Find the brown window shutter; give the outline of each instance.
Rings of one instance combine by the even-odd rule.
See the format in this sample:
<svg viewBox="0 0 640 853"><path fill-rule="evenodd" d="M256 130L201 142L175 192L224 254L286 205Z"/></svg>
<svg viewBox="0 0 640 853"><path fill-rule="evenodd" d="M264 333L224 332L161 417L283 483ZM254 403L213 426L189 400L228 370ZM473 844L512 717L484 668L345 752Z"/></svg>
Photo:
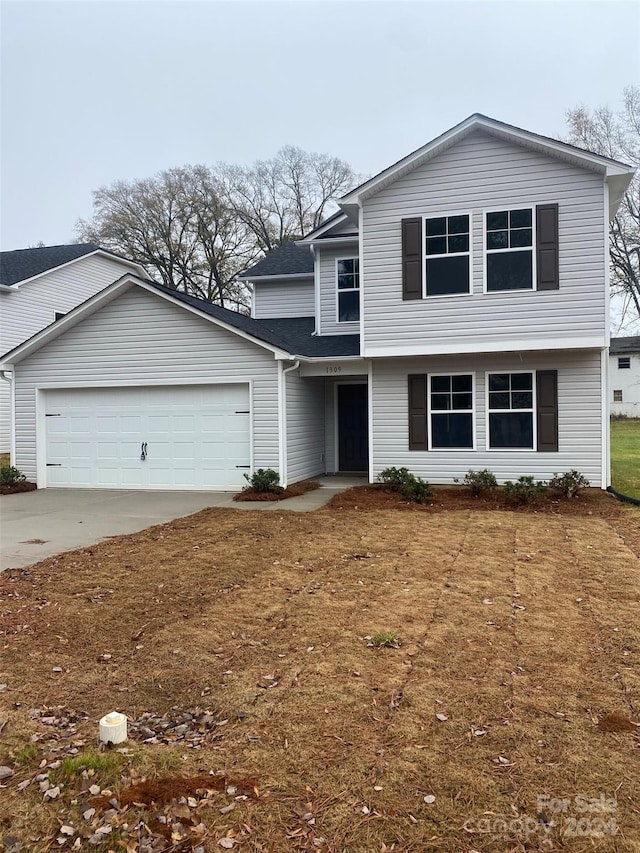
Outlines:
<svg viewBox="0 0 640 853"><path fill-rule="evenodd" d="M421 299L423 287L422 282L422 219L418 218L402 219L402 264L403 300Z"/></svg>
<svg viewBox="0 0 640 853"><path fill-rule="evenodd" d="M549 204L536 206L536 226L537 290L554 290L559 289L559 257L558 234L558 204Z"/></svg>
<svg viewBox="0 0 640 853"><path fill-rule="evenodd" d="M541 370L536 373L537 410L537 451L542 452L558 452L558 388L557 384L558 374L557 370Z"/></svg>
<svg viewBox="0 0 640 853"><path fill-rule="evenodd" d="M409 450L428 450L427 427L427 376L423 374L408 375Z"/></svg>

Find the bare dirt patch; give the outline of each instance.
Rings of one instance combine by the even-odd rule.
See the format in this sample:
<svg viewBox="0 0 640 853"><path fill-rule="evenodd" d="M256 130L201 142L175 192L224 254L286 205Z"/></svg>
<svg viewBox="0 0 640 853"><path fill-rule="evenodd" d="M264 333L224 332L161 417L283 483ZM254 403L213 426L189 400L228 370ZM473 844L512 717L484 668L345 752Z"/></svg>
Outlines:
<svg viewBox="0 0 640 853"><path fill-rule="evenodd" d="M220 841L239 851L418 851L635 850L640 836L640 740L637 728L605 732L607 717L639 722L640 562L614 524L634 526L639 516L602 496L586 496L583 513L478 510L478 502L452 509L360 507L363 493L380 502L379 490L362 490L352 507L339 495L333 507L312 514L244 512L215 509L0 575L2 646L0 716L6 718L0 762L13 770L0 799L0 817L6 832L32 850L70 849L75 837L59 846L60 821L79 823L89 804L88 779L69 777L55 800L45 802L37 784L18 786L79 743L91 744L101 715L116 708L131 717L208 707L219 724L216 737L197 745L129 742L116 778L104 781L112 795L101 807L119 812L103 849L140 851L132 834L122 835L123 808L130 828L158 813L132 786L149 782L188 799L181 785L201 784L203 776L251 781L252 791L216 792L193 807L182 850L192 849L192 828L205 851L221 850ZM30 708L57 706L84 711L71 735L29 713ZM578 811L581 796L595 802L601 795L616 802L614 812ZM399 647L375 648L366 638L389 631L401 638ZM564 811L540 807L543 798L569 801ZM45 734L31 757L24 752L32 737ZM571 821L582 818L581 834L571 834Z"/></svg>
<svg viewBox="0 0 640 853"><path fill-rule="evenodd" d="M20 481L10 485L0 485L0 495L7 495L27 492L32 491L37 489L37 485L29 481Z"/></svg>

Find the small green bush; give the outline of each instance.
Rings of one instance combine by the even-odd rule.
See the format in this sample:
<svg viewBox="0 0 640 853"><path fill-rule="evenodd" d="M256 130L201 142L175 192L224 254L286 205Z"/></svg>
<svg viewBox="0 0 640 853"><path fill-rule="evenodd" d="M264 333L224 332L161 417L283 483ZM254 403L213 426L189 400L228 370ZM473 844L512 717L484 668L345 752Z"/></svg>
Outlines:
<svg viewBox="0 0 640 853"><path fill-rule="evenodd" d="M258 469L250 476L245 473L244 477L249 484L247 488L251 489L257 492L265 492L280 493L284 490L279 484L279 473L269 467L268 469Z"/></svg>
<svg viewBox="0 0 640 853"><path fill-rule="evenodd" d="M503 491L506 501L511 504L524 505L535 503L546 492L547 488L545 483L541 481L536 481L533 476L520 476L516 482L508 481L504 484Z"/></svg>
<svg viewBox="0 0 640 853"><path fill-rule="evenodd" d="M400 493L409 500L418 503L424 503L427 497L432 496L432 491L429 483L421 478L411 474L406 467L397 468L395 467L390 467L385 469L379 474L378 481L382 483L389 489Z"/></svg>
<svg viewBox="0 0 640 853"><path fill-rule="evenodd" d="M559 474L555 473L553 477L549 482L549 487L561 493L564 498L571 498L577 496L581 490L590 486L588 479L575 469L563 474Z"/></svg>
<svg viewBox="0 0 640 853"><path fill-rule="evenodd" d="M26 480L26 476L18 469L10 465L6 465L1 467L0 468L0 485L5 486L11 486Z"/></svg>
<svg viewBox="0 0 640 853"><path fill-rule="evenodd" d="M497 487L497 481L493 473L487 469L477 471L469 470L463 480L464 485L471 491L473 495L477 497L491 491Z"/></svg>

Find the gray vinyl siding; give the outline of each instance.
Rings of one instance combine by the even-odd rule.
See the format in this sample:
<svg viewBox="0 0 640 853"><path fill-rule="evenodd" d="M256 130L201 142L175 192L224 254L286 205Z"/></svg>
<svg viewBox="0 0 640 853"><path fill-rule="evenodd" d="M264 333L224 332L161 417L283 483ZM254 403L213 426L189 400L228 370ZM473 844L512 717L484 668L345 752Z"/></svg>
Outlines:
<svg viewBox="0 0 640 853"><path fill-rule="evenodd" d="M501 482L524 475L547 479L555 473L576 469L585 475L595 487L602 485L601 358L600 351L577 351L569 353L507 353L479 356L441 356L374 360L373 367L373 470L374 479L387 466L406 466L411 472L436 484L453 483L455 478L461 479L469 469L477 470L489 468ZM558 369L559 452L514 451L489 450L485 398L485 371L524 371L538 369ZM476 450L452 450L408 451L408 374L445 373L475 373L476 391L475 396L476 416L475 420Z"/></svg>
<svg viewBox="0 0 640 853"><path fill-rule="evenodd" d="M360 322L339 323L337 319L337 270L336 263L337 259L358 258L358 247L356 243L348 248L334 248L328 247L317 250L316 264L319 264L318 282L320 299L320 329L322 335L351 334L358 334L360 330Z"/></svg>
<svg viewBox="0 0 640 853"><path fill-rule="evenodd" d="M55 312L66 313L127 273L132 272L132 268L117 260L95 255L80 259L60 269L55 269L11 291L0 291L0 356L6 353L44 328L54 322ZM0 379L0 452L7 452L10 448L10 396L8 383Z"/></svg>
<svg viewBox="0 0 640 853"><path fill-rule="evenodd" d="M305 279L290 279L282 281L254 282L253 309L253 316L258 319L293 317L310 317L315 315L315 307L314 284L313 278Z"/></svg>
<svg viewBox="0 0 640 853"><path fill-rule="evenodd" d="M332 227L317 241L321 243L323 239L357 234L358 230L358 223L351 220L352 219L348 219Z"/></svg>
<svg viewBox="0 0 640 853"><path fill-rule="evenodd" d="M278 417L277 364L272 353L214 324L137 287L133 286L114 300L16 365L16 464L31 480L36 478L36 387L85 387L123 383L145 385L189 381L238 383L252 380L253 452L255 467L278 469Z"/></svg>
<svg viewBox="0 0 640 853"><path fill-rule="evenodd" d="M479 352L484 344L517 338L526 342L558 335L564 340L604 334L607 320L605 272L606 250L604 182L601 175L476 131L431 161L391 184L363 204L364 327L365 349L403 346L428 347L476 344ZM557 202L559 204L559 291L483 293L483 211ZM434 298L411 301L402 301L401 220L406 217L466 212L472 215L472 295Z"/></svg>
<svg viewBox="0 0 640 853"><path fill-rule="evenodd" d="M301 378L295 373L290 373L286 375L287 391L286 417L287 425L287 480L290 484L325 473L325 431L324 408L324 378Z"/></svg>

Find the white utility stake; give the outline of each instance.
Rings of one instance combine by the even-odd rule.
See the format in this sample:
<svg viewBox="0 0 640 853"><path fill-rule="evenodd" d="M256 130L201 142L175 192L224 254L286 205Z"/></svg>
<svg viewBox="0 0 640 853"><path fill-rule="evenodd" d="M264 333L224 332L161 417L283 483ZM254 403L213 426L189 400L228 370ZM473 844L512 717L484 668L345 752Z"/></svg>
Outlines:
<svg viewBox="0 0 640 853"><path fill-rule="evenodd" d="M114 711L109 713L99 720L99 725L100 741L106 743L110 742L116 744L127 740L127 717L123 714Z"/></svg>

